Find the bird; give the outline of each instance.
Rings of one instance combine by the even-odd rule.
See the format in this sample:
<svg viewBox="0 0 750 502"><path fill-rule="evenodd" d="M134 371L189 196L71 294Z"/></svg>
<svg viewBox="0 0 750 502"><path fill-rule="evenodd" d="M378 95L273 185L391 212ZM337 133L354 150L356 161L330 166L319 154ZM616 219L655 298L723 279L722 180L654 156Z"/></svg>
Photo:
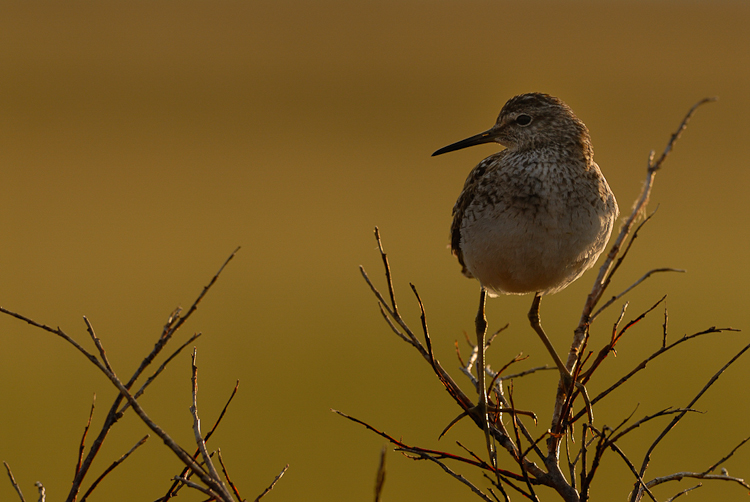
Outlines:
<svg viewBox="0 0 750 502"><path fill-rule="evenodd" d="M548 94L533 92L512 97L503 106L495 124L489 130L434 151L434 156L485 143L498 143L506 148L482 160L469 174L453 209L450 246L466 277L477 279L481 286L480 310L483 316L485 296L534 294L529 314L531 324L550 353L565 380L570 384L571 370L561 360L541 326L539 311L541 297L561 291L592 267L608 242L619 213L616 199L594 158L592 143L587 127L562 100ZM484 340L478 325L478 377L485 414L487 405L484 381Z"/></svg>
<svg viewBox="0 0 750 502"><path fill-rule="evenodd" d="M607 244L619 212L615 197L596 162L588 128L562 100L548 94L528 93L513 97L504 104L494 126L486 131L437 150L433 156L489 142L497 142L506 148L482 160L469 174L454 206L451 230L451 250L457 258L465 276L478 279L491 297L500 294L534 294L535 298L561 291L592 267Z"/></svg>

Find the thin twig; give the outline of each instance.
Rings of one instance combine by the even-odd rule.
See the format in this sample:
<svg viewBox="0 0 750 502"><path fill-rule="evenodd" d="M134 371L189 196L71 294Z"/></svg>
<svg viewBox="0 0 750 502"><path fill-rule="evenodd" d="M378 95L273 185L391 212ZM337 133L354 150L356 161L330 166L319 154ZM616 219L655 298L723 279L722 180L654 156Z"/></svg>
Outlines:
<svg viewBox="0 0 750 502"><path fill-rule="evenodd" d="M577 490L576 468L575 463L571 460L570 444L571 434L566 434L565 439L565 445L566 461L567 461L570 478L569 477L570 483L573 489Z"/></svg>
<svg viewBox="0 0 750 502"><path fill-rule="evenodd" d="M144 393L146 388L151 384L174 358L185 348L194 342L199 337L203 334L199 332L194 334L182 344L168 357L165 360L143 384L133 396L137 399ZM128 408L129 403L126 402L118 412L121 417Z"/></svg>
<svg viewBox="0 0 750 502"><path fill-rule="evenodd" d="M34 483L38 490L39 497L38 498L38 502L45 502L46 498L46 490L42 483L38 481Z"/></svg>
<svg viewBox="0 0 750 502"><path fill-rule="evenodd" d="M378 307L389 326L398 336L410 343L431 366L436 375L451 396L466 413L476 407L469 398L442 367L437 359L430 355L430 351L424 347L401 316L389 306L389 303L375 286L362 266L360 266L360 273L378 301ZM519 453L515 445L508 435L501 420L495 424L491 424L490 433L495 440L515 458ZM528 459L526 467L533 475L538 483L550 485L554 482L549 475ZM529 441L533 443L533 438L521 421L518 421L520 430ZM478 427L484 429L483 422L477 413L469 414ZM389 280L388 285L390 298L395 302L395 293L391 282ZM386 276L391 277L388 261L384 259L383 263L386 270ZM378 245L381 256L385 253L377 233ZM545 458L539 448L535 446L535 451L541 459ZM499 396L505 407L507 403L503 397Z"/></svg>
<svg viewBox="0 0 750 502"><path fill-rule="evenodd" d="M19 485L17 483L7 462L3 461L7 473L11 483L13 487L16 491L21 501L22 502L26 502Z"/></svg>
<svg viewBox="0 0 750 502"><path fill-rule="evenodd" d="M96 479L85 493L81 499L81 502L85 502L90 494L91 494L100 482L113 470L128 458L134 451L145 443L150 436L146 435L140 440L124 454L120 458L116 460Z"/></svg>
<svg viewBox="0 0 750 502"><path fill-rule="evenodd" d="M433 367L433 370L435 370L435 360L428 328L426 318L426 314L425 310L424 305L419 294L415 285L410 283L410 286L415 296L419 306L420 310L420 318L424 337L427 348L428 353L430 357L430 362Z"/></svg>
<svg viewBox="0 0 750 502"><path fill-rule="evenodd" d="M255 502L258 502L264 496L272 490L276 484L283 476L288 469L290 464L286 464L286 465L278 475L274 479L270 485L257 497L256 496Z"/></svg>
<svg viewBox="0 0 750 502"><path fill-rule="evenodd" d="M675 272L682 273L687 272L683 269L668 268L659 268L650 270L626 289L619 294L610 299L591 316L592 321L607 307L622 297L630 291L646 280L655 273L668 272Z"/></svg>
<svg viewBox="0 0 750 502"><path fill-rule="evenodd" d="M621 252L617 256L617 258L612 266L604 283L603 288L607 287L611 281L612 276L615 274L622 264L629 253L636 239L638 238L640 230L651 220L658 210L658 205L657 208L652 212L644 217L643 219L635 228ZM614 297L595 313L591 317L590 323L599 313L616 300L617 297ZM645 211L645 204L640 210Z"/></svg>
<svg viewBox="0 0 750 502"><path fill-rule="evenodd" d="M673 409L667 408L639 420L616 435L613 433L608 440L608 442L615 442L627 434L638 428L645 423L657 418L664 416L676 414L683 414L690 412L698 413L698 410L687 408L681 408Z"/></svg>
<svg viewBox="0 0 750 502"><path fill-rule="evenodd" d="M192 390L192 403L190 410L193 417L193 429L196 442L203 458L203 464L207 467L209 475L216 485L216 487L209 485L213 489L219 492L224 500L228 502L233 500L216 469L207 450L205 441L201 434L200 427L200 420L198 415L197 402L197 367L196 363L197 353L197 349L194 347L191 362L192 374L191 378Z"/></svg>
<svg viewBox="0 0 750 502"><path fill-rule="evenodd" d="M148 416L140 405L130 393L123 383L119 380L115 374L110 372L97 360L96 365L110 380L118 389L123 396L127 399L134 411L139 417L178 457L187 466L210 488L215 491L224 495L225 490L223 486L215 481L208 473L193 460L187 452L183 449L160 427L152 420ZM224 499L230 502L231 497Z"/></svg>
<svg viewBox="0 0 750 502"><path fill-rule="evenodd" d="M649 156L646 179L639 197L634 205L630 215L622 226L620 231L602 265L584 305L578 326L575 330L574 337L568 356L567 367L572 370L580 356L581 349L588 332L592 313L610 283L614 272L613 265L636 220L641 215L649 200L656 172L660 169L692 116L699 106L711 101L717 98L705 98L692 106L680 124L676 132L672 135L659 159L654 163L653 151ZM551 431L556 434L560 433L566 404L565 393L561 391L558 395L553 413ZM559 440L549 441L548 446L549 455L554 455L559 444Z"/></svg>
<svg viewBox="0 0 750 502"><path fill-rule="evenodd" d="M227 482L230 486L234 494L240 501L244 500L240 494L238 489L231 479L228 473L226 466L223 461L223 458L221 452L221 448L216 450L219 462L222 468L222 471Z"/></svg>
<svg viewBox="0 0 750 502"><path fill-rule="evenodd" d="M701 487L703 483L698 483L700 484L688 488L679 492L675 495L666 500L665 502L672 502L677 498L680 496L684 495L691 491Z"/></svg>
<svg viewBox="0 0 750 502"><path fill-rule="evenodd" d="M62 338L72 345L88 359L95 364L101 364L95 356L84 349L81 345L59 328L53 328L47 325L35 321L23 315L11 311L0 306L0 312L4 313L23 321L31 325L56 335Z"/></svg>
<svg viewBox="0 0 750 502"><path fill-rule="evenodd" d="M734 482L742 486L746 489L750 490L750 485L744 479L723 474L711 474L692 472L679 472L651 480L646 484L650 487L656 486L663 483L671 481L679 481L685 478L690 478L710 480L717 480Z"/></svg>
<svg viewBox="0 0 750 502"><path fill-rule="evenodd" d="M529 490L529 499L539 502L539 500L533 488L527 471L524 464L525 456L521 453L516 460L517 460L525 481ZM520 453L521 447L521 441L517 421L516 414L512 413L512 423L517 445ZM513 382L511 381L509 385L508 392L509 401L512 410L515 410L513 395ZM530 449L534 446L533 444Z"/></svg>
<svg viewBox="0 0 750 502"><path fill-rule="evenodd" d="M748 437L743 440L727 455L711 466L702 473L707 474L712 472L720 465L733 456L735 452L750 440L750 437Z"/></svg>
<svg viewBox="0 0 750 502"><path fill-rule="evenodd" d="M541 366L530 368L521 372L504 376L500 376L498 380L498 384L503 381L508 380L520 378L527 375L532 374L538 371L557 370L557 368L549 365Z"/></svg>
<svg viewBox="0 0 750 502"><path fill-rule="evenodd" d="M107 357L104 349L99 338L97 337L95 333L92 325L86 316L82 316L86 325L88 333L94 342L98 350L99 350L100 356L106 367L111 371L113 371Z"/></svg>
<svg viewBox="0 0 750 502"><path fill-rule="evenodd" d="M239 249L238 247L223 264L200 294L184 317L179 317L179 309L172 313L159 340L151 352L142 362L129 381L123 384L116 375L106 357L106 353L89 322L85 319L89 333L92 337L99 351L102 361L86 350L76 341L59 328L53 328L22 315L0 307L0 312L9 315L62 338L73 346L104 373L117 388L120 392L114 401L98 435L92 444L86 457L79 465L67 499L72 501L76 498L83 480L100 449L110 429L121 417L117 412L123 399L127 400L131 406L136 402L129 390L145 368L152 362L174 333L190 316L197 308L198 304L217 280L220 274ZM140 406L136 406L135 411L159 437L163 439L178 456L190 466L200 470L199 466L189 459L188 455L162 430L151 421Z"/></svg>
<svg viewBox="0 0 750 502"><path fill-rule="evenodd" d="M500 491L504 498L503 497L504 502L511 502L509 497L502 486L503 485L495 485ZM488 490L493 496L496 502L500 502L500 500L491 488L488 488Z"/></svg>
<svg viewBox="0 0 750 502"><path fill-rule="evenodd" d="M112 427L117 423L122 416L118 411L123 400L128 401L124 394L120 393L115 398L106 417L98 435L92 444L79 472L75 477L71 485L67 500L74 500L77 496L82 482ZM152 350L144 359L128 381L121 386L128 392L142 373L158 355L170 340L178 328L186 321L189 315L180 318L181 308L177 308L171 313L157 342ZM196 309L199 302L216 282L226 266L239 250L239 246L224 262L218 271L196 299L191 308L190 314ZM145 388L153 379L142 386L138 393L139 397ZM109 379L116 385L115 381L119 382L113 371L109 373L115 377ZM154 377L162 370L166 363L157 372ZM84 354L95 363L88 354ZM120 411L124 413L124 408Z"/></svg>
<svg viewBox="0 0 750 502"><path fill-rule="evenodd" d="M509 480L498 474L498 476L502 482L506 484L527 499L531 499L530 495L524 490L519 486L515 484ZM506 501L509 501L510 499L507 495L502 487L502 484L490 478L487 473L483 473L484 477L505 494Z"/></svg>
<svg viewBox="0 0 750 502"><path fill-rule="evenodd" d="M79 452L74 477L80 471L83 454L85 447L85 442L91 423L95 407L96 398L96 394L94 394L93 397L89 416L80 441L79 444Z"/></svg>
<svg viewBox="0 0 750 502"><path fill-rule="evenodd" d="M386 448L384 445L381 450L380 459L378 468L376 476L375 489L375 502L380 502L385 480L386 472L385 466L386 456Z"/></svg>
<svg viewBox="0 0 750 502"><path fill-rule="evenodd" d="M210 497L209 501L220 500L221 496L209 488L205 487L193 482L189 479L176 476L173 479L189 487L197 490L209 496Z"/></svg>
<svg viewBox="0 0 750 502"><path fill-rule="evenodd" d="M415 347L422 356L432 367L446 387L446 389L462 408L462 409L467 410L473 407L471 400L460 388L443 368L438 361L431 358L429 353L417 338L402 318L395 313L388 305L382 295L372 282L363 267L360 265L360 271L364 279L378 300L381 311L385 311L400 326L411 345ZM389 322L393 330L398 333L394 326Z"/></svg>
<svg viewBox="0 0 750 502"><path fill-rule="evenodd" d="M390 295L392 309L396 316L399 315L398 311L390 269L386 253L384 252L382 244L378 227L376 225L374 232L375 236L384 266L386 273L386 278Z"/></svg>
<svg viewBox="0 0 750 502"><path fill-rule="evenodd" d="M331 411L351 421L361 425L395 445L402 451L407 451L415 454L419 452L439 458L445 458L463 463L489 471L493 471L492 466L475 456L471 459L464 457L441 451L422 448L411 446L395 438L384 432L377 429L363 421L332 408ZM498 468L497 471L507 477L520 481L524 480L522 475L509 471L503 470ZM537 480L531 480L537 484L542 484Z"/></svg>
<svg viewBox="0 0 750 502"><path fill-rule="evenodd" d="M647 364L654 359L682 343L707 334L719 333L727 331L734 332L740 331L733 328L722 328L710 327L710 328L694 333L690 335L686 335L667 346L663 346L639 363L635 368L622 377L608 388L600 393L591 400L592 405L595 404L626 382L635 374L646 368ZM569 421L576 422L580 417L586 413L586 410L581 410Z"/></svg>
<svg viewBox="0 0 750 502"><path fill-rule="evenodd" d="M207 444L214 432L218 427L227 410L229 405L234 398L238 390L239 380L237 380L234 388L229 398L225 404L224 407L212 427L206 435L204 439ZM160 501L165 501L171 499L179 490L182 485L175 481L170 487L167 492L162 498L158 499ZM178 476L179 477L185 477L189 479L191 475L189 467L186 466ZM196 448L192 457L195 461L201 453L199 448Z"/></svg>
<svg viewBox="0 0 750 502"><path fill-rule="evenodd" d="M382 303L378 302L378 306L381 314L389 326L395 334L414 347L414 342L397 328L389 316L384 309Z"/></svg>
<svg viewBox="0 0 750 502"><path fill-rule="evenodd" d="M178 314L177 320L173 327L169 331L167 336L171 336L175 332L182 326L197 309L199 304L211 288L216 282L226 266L235 256L241 248L238 246L225 261L207 285L203 289L191 306L187 313L180 318Z"/></svg>
<svg viewBox="0 0 750 502"><path fill-rule="evenodd" d="M653 442L644 456L643 462L640 469L639 474L642 478L648 466L653 452L659 443L677 424L688 411L682 411L671 421ZM708 382L698 393L684 409L691 409L693 406L702 396L718 379L728 367L732 364L750 348L750 343L743 348L724 365L719 371L714 374ZM631 502L635 502L639 499L638 495L641 490L635 488L631 497Z"/></svg>
<svg viewBox="0 0 750 502"><path fill-rule="evenodd" d="M614 351L616 345L624 334L632 327L642 320L660 304L667 298L664 296L635 318L630 321L615 334L614 333L610 341L601 349L589 368L581 375L580 380L584 383L588 382L595 371L609 354Z"/></svg>
<svg viewBox="0 0 750 502"><path fill-rule="evenodd" d="M717 101L718 97L707 97L693 105L681 123L677 131L671 137L665 149L657 161L652 163L650 169L656 171L660 169L662 164L670 153L674 145L686 128L689 121L697 109L704 104Z"/></svg>
<svg viewBox="0 0 750 502"><path fill-rule="evenodd" d="M467 486L471 491L482 499L487 502L494 502L477 487L461 474L457 473L451 469L444 463L432 456L427 454L420 449L404 449L404 451L411 453L422 459L432 461L438 465L447 473L452 477Z"/></svg>
<svg viewBox="0 0 750 502"><path fill-rule="evenodd" d="M619 326L629 305L629 302L625 302L622 307L620 314L617 319L613 325L611 337L610 344L614 344Z"/></svg>
<svg viewBox="0 0 750 502"><path fill-rule="evenodd" d="M619 447L614 441L609 440L606 442L608 447L614 451L620 456L637 479L639 484L646 492L651 498L654 502L658 502L655 496L651 491L647 485L639 474L633 464L626 455Z"/></svg>

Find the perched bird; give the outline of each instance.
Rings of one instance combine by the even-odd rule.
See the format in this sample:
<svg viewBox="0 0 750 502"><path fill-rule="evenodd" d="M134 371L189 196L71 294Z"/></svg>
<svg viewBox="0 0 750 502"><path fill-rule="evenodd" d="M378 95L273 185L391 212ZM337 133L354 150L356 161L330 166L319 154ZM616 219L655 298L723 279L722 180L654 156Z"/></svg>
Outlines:
<svg viewBox="0 0 750 502"><path fill-rule="evenodd" d="M540 93L528 93L511 98L503 107L494 126L487 131L437 150L433 156L488 142L500 143L505 149L484 159L470 172L453 210L450 245L466 276L476 278L491 297L500 294L535 294L529 318L563 374L570 375L541 328L539 317L540 296L560 291L592 267L608 241L619 212L615 197L594 159L588 129L566 104L556 97Z"/></svg>

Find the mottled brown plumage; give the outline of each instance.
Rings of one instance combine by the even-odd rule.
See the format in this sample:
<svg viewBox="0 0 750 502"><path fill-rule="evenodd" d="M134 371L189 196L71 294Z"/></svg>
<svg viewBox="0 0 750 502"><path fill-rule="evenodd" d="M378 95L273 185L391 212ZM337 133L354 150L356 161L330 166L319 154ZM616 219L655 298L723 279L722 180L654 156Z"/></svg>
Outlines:
<svg viewBox="0 0 750 502"><path fill-rule="evenodd" d="M593 265L607 243L618 214L618 207L614 196L594 159L588 130L567 105L557 98L544 94L532 93L515 96L504 105L494 126L487 131L439 150L433 156L485 142L497 142L507 148L483 160L472 170L454 207L451 234L451 247L468 277L475 277L492 294L551 294L563 289Z"/></svg>

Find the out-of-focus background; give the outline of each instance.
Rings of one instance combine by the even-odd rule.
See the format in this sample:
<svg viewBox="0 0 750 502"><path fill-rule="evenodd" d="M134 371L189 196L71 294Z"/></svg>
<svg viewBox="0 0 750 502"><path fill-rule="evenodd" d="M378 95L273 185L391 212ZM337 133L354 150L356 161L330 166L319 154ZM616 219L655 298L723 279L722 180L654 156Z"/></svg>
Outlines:
<svg viewBox="0 0 750 502"><path fill-rule="evenodd" d="M372 229L379 225L391 262L403 314L417 327L419 314L407 283L415 283L424 301L437 356L467 390L455 359L454 340L467 354L463 333L471 332L479 286L463 277L447 249L451 208L471 167L498 148L490 144L430 159L435 149L488 128L508 97L538 90L562 97L590 128L598 161L626 214L642 185L649 150L661 150L689 107L702 97L718 95L721 100L700 109L658 177L649 209L660 209L640 235L611 292L621 291L651 267L685 268L686 274L658 274L630 295L626 322L667 294L670 340L715 325L746 329L698 340L663 357L597 408L597 424L615 426L636 408L635 419L666 407L686 405L713 373L747 342L750 225L748 221L750 82L750 5L744 2L579 2L422 1L326 2L284 1L5 3L0 7L0 305L64 330L93 351L81 316L90 318L119 376L127 378L154 344L172 308L188 307L236 246L243 247L177 340L198 331L199 405L206 430L239 379L240 392L210 446L219 448L245 498L255 498L288 462L291 468L266 500L371 500L382 439L328 410L338 408L410 443L460 453L456 439L482 452L482 434L464 421L438 443L437 436L458 411L424 362L388 330L357 268L362 263L380 287L385 285ZM6 315L0 318L0 454L29 498L38 479L55 501L67 494L93 394L98 398L92 429L97 431L115 394L112 385L68 344ZM687 416L654 453L648 478L677 471L704 471L748 435L750 360L746 355L694 407L704 413ZM181 466L154 436L98 488L91 500L153 500L162 495ZM473 494L434 465L388 453L384 500L472 500ZM141 400L145 410L177 440L192 448L188 352L175 360ZM490 328L511 324L488 353L496 369L520 352L531 355L517 370L551 362L525 320L531 297L502 297L488 304ZM665 311L660 307L631 331L588 388L600 392L660 345ZM558 350L565 350L595 273L543 302L542 318ZM515 381L515 405L539 413L538 435L547 428L556 379L551 371ZM112 430L88 482L149 431L130 413ZM606 457L593 496L606 500L624 499L634 482L626 466L613 454ZM667 420L647 424L620 445L637 464ZM730 483L706 483L691 500L746 500L746 490ZM595 323L590 347L597 350L608 337L622 301ZM750 449L744 448L725 465L731 475L750 477ZM688 480L656 489L663 499L698 482ZM11 501L16 495L3 478L0 498Z"/></svg>

